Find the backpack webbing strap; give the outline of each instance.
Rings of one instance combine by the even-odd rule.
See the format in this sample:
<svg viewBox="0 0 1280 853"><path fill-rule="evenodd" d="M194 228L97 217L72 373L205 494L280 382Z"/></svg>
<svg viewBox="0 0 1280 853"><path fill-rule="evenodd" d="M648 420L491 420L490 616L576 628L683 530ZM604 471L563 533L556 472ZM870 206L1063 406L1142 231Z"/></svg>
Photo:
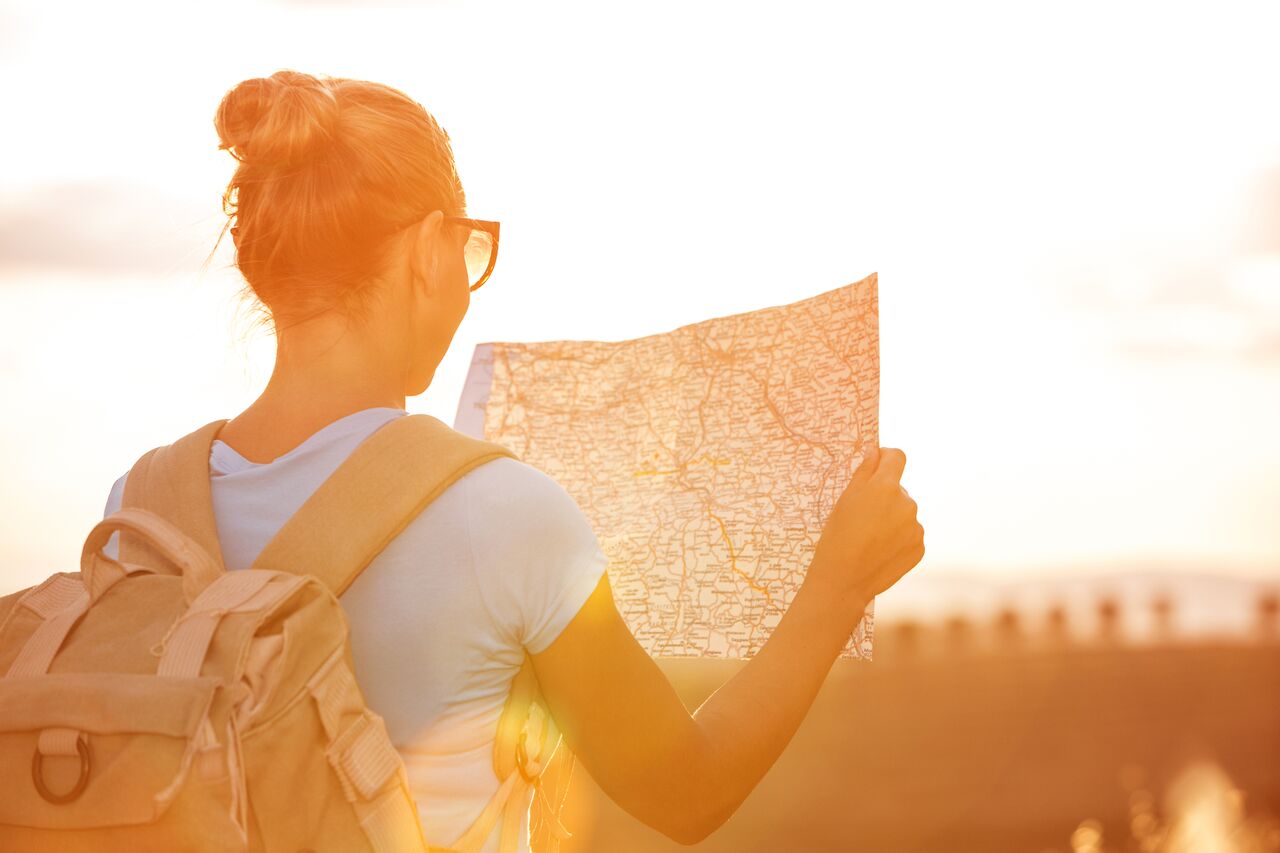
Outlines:
<svg viewBox="0 0 1280 853"><path fill-rule="evenodd" d="M194 540L222 567L223 562L212 505L209 459L212 444L226 419L211 422L168 445L151 449L137 461L127 475L120 508L139 507L156 513ZM122 530L119 534L119 557L121 562L151 565L168 565L166 561L140 537Z"/></svg>
<svg viewBox="0 0 1280 853"><path fill-rule="evenodd" d="M296 511L260 553L250 568L305 573L318 577L339 597L379 552L456 479L486 461L515 454L506 447L459 433L431 415L402 415L380 427L367 437Z"/></svg>

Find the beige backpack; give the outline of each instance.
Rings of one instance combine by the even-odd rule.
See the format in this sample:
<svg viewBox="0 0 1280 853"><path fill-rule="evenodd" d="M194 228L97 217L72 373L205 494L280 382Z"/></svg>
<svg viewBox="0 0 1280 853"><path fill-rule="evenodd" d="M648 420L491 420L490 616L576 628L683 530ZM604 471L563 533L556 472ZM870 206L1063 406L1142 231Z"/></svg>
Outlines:
<svg viewBox="0 0 1280 853"><path fill-rule="evenodd" d="M426 415L406 415L389 422L363 441L272 539L249 570L225 572L214 523L209 482L209 450L223 419L142 456L127 476L122 508L93 527L84 544L79 572L61 572L36 586L0 599L0 851L318 851L477 851L499 821L502 853L516 850L523 798L535 788L561 737L542 705L528 655L503 710L493 756L500 787L473 825L449 848L427 847L404 769L381 718L367 707L354 676L347 624L337 597L408 522L458 477L485 461L513 453L499 444L473 439ZM101 552L114 531L120 531L119 562ZM555 841L568 835L553 812L546 814Z"/></svg>

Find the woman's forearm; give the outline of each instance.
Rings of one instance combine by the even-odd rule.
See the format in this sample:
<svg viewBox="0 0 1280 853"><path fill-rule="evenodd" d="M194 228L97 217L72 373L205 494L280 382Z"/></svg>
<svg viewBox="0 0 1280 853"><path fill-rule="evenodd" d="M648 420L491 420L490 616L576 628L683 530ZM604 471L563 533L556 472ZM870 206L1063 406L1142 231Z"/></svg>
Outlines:
<svg viewBox="0 0 1280 853"><path fill-rule="evenodd" d="M703 756L693 765L699 768L700 838L712 832L733 814L779 757L806 715L834 660L846 643L869 601L867 597L806 582L760 652L693 713L702 737Z"/></svg>

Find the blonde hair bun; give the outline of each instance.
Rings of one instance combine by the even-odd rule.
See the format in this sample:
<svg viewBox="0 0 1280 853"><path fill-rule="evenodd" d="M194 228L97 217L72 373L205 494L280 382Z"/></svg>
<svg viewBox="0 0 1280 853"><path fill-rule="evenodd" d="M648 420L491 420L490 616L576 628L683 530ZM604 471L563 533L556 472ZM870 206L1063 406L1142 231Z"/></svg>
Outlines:
<svg viewBox="0 0 1280 853"><path fill-rule="evenodd" d="M238 162L222 196L223 210L235 231L236 265L246 280L247 292L265 311L276 330L333 308L357 317L375 304L368 299L398 244L394 236L436 209L455 216L465 216L466 200L447 133L422 105L398 89L378 82L281 70L268 77L247 78L225 93L213 118L220 144Z"/></svg>
<svg viewBox="0 0 1280 853"><path fill-rule="evenodd" d="M216 113L214 122L220 141L219 148L227 150L237 159L250 165L269 167L298 165L322 156L334 138L339 116L339 104L333 92L326 82L312 75L290 70L280 70L270 76L244 80L225 95Z"/></svg>

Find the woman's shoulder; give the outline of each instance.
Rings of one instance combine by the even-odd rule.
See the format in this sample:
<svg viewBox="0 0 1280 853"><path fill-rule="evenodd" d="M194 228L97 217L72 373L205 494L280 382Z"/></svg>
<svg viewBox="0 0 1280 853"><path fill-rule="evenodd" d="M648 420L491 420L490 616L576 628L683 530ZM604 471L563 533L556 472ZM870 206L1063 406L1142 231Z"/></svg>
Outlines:
<svg viewBox="0 0 1280 853"><path fill-rule="evenodd" d="M516 521L531 521L542 523L558 520L574 523L583 518L581 507L562 484L543 470L517 458L504 456L481 464L462 478L473 526L482 524L487 520L504 521L509 524Z"/></svg>
<svg viewBox="0 0 1280 853"><path fill-rule="evenodd" d="M558 481L541 469L514 456L500 456L484 462L466 475L475 482L490 486L500 483L534 489L539 488L560 487Z"/></svg>
<svg viewBox="0 0 1280 853"><path fill-rule="evenodd" d="M571 493L551 475L535 466L514 458L502 457L480 465L465 476L462 495L472 548L479 562L491 562L502 566L516 559L524 563L548 561L555 565L596 550L599 545L592 522Z"/></svg>
<svg viewBox="0 0 1280 853"><path fill-rule="evenodd" d="M597 585L607 563L591 521L567 489L547 472L517 459L504 457L482 464L466 475L465 496L473 567L484 600L496 624L508 639L536 653L546 648L572 618Z"/></svg>

